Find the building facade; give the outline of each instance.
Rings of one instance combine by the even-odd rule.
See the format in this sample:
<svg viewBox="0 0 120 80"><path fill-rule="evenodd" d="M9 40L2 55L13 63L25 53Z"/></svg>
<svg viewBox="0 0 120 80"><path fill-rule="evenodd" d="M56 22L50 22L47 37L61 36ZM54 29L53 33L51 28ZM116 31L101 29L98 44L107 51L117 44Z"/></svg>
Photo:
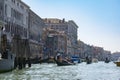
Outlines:
<svg viewBox="0 0 120 80"><path fill-rule="evenodd" d="M2 26L3 18L4 12L3 8L4 10L4 3L3 5L4 1L5 0L0 0L0 26Z"/></svg>
<svg viewBox="0 0 120 80"><path fill-rule="evenodd" d="M35 13L31 10L29 12L29 41L30 49L30 53L32 57L37 57L35 56L40 57L40 55L42 52L42 44L43 46L42 41L41 37L42 39L43 28L45 28L45 25L43 20Z"/></svg>
<svg viewBox="0 0 120 80"><path fill-rule="evenodd" d="M13 52L17 55L19 56L21 55L22 57L24 53L25 55L25 52L21 52L24 51L26 50L24 46L24 48L23 50L23 46L27 45L26 44L27 39L26 41L27 38L28 40L28 20L29 6L25 4L25 3L20 0L0 0L0 26L4 27L3 28L2 34L6 34L7 38L7 43L10 44L10 48L11 47ZM15 41L15 36L18 36L16 38L18 39L16 40ZM21 49L21 50L20 52L19 50ZM21 45L18 45L19 44ZM25 45L22 45L23 44Z"/></svg>
<svg viewBox="0 0 120 80"><path fill-rule="evenodd" d="M78 55L78 51L77 40L77 33L78 27L74 21L72 20L70 20L67 22L68 26L68 40L72 41L71 42L71 50L73 51L69 52L73 55L72 56ZM67 46L70 47L70 45Z"/></svg>
<svg viewBox="0 0 120 80"><path fill-rule="evenodd" d="M43 56L46 57L55 57L57 54L58 53L64 54L62 55L64 56L68 55L66 54L67 50L67 38L65 34L62 32L64 31L60 32L62 31L57 31L53 29L47 28L44 30L43 38L44 44Z"/></svg>
<svg viewBox="0 0 120 80"><path fill-rule="evenodd" d="M50 28L55 30L58 31L64 31L67 36L67 44L68 42L67 46L68 50L67 48L67 54L70 55L74 55L77 51L77 45L76 47L77 43L77 31L78 27L75 23L75 22L71 20L67 22L67 20L66 22L64 18L63 20L53 18L49 18L47 19L48 18L44 19L44 21L47 27L51 27Z"/></svg>
<svg viewBox="0 0 120 80"><path fill-rule="evenodd" d="M13 36L17 34L18 35L20 35L23 39L27 39L28 37L28 20L29 6L24 3L20 0L4 0L4 22L6 22L5 28L5 32L8 34L9 40L11 40Z"/></svg>

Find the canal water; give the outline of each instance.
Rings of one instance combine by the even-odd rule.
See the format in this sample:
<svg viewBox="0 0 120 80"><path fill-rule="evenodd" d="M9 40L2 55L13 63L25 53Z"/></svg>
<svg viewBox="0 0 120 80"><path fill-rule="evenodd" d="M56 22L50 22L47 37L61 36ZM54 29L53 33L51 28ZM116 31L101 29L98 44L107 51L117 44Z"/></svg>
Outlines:
<svg viewBox="0 0 120 80"><path fill-rule="evenodd" d="M32 67L31 68L27 68L22 70L14 70L14 71L2 74L0 74L0 80L120 80L120 67L118 67L112 62L108 63L101 62L97 63L93 63L91 64L81 63L76 65L68 66L58 66L55 64L36 64L32 65Z"/></svg>

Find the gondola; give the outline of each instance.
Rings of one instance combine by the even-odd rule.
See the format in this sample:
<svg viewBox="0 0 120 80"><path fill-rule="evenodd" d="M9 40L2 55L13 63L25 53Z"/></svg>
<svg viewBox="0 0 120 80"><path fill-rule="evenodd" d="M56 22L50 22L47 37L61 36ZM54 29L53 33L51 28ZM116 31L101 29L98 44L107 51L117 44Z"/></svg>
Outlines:
<svg viewBox="0 0 120 80"><path fill-rule="evenodd" d="M109 63L110 61L107 57L105 60L105 63Z"/></svg>
<svg viewBox="0 0 120 80"><path fill-rule="evenodd" d="M56 64L59 66L64 66L75 65L75 64L65 60L61 60L63 61L61 62L55 59Z"/></svg>

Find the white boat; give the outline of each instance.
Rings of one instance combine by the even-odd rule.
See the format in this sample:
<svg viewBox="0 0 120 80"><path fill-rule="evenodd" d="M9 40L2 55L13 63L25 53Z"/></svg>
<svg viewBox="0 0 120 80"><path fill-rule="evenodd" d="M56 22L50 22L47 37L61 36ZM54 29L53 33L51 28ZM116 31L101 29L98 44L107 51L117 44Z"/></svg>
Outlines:
<svg viewBox="0 0 120 80"><path fill-rule="evenodd" d="M93 63L97 63L98 61L98 59L94 58L92 60Z"/></svg>
<svg viewBox="0 0 120 80"><path fill-rule="evenodd" d="M7 42L7 37L2 37L3 35L4 30L5 26L4 27L5 23L3 22L1 22L0 27L0 73L1 73L13 70L14 68L14 63L15 55L11 53L11 51L5 47L3 46L7 46ZM1 44L2 40L6 40L6 41L3 42L1 46ZM3 48L4 48L5 49L3 49ZM4 53L3 51L4 50Z"/></svg>
<svg viewBox="0 0 120 80"><path fill-rule="evenodd" d="M7 54L6 58L2 58L2 55L0 55L0 73L6 72L10 71L14 69L14 61L15 57L12 53L8 51ZM0 54L1 54L1 53L0 52Z"/></svg>

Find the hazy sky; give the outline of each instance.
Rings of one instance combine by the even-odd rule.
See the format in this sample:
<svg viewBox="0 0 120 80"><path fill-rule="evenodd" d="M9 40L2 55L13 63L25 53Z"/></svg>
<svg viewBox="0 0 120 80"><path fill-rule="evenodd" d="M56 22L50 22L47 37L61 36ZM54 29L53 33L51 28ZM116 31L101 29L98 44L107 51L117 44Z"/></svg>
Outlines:
<svg viewBox="0 0 120 80"><path fill-rule="evenodd" d="M79 39L88 44L97 46L104 47L105 50L109 50L113 52L118 51L120 51L120 0L21 0L30 6L32 10L36 13L42 18L57 18L61 19L64 18L67 20L74 20L79 27L78 30L78 39Z"/></svg>

